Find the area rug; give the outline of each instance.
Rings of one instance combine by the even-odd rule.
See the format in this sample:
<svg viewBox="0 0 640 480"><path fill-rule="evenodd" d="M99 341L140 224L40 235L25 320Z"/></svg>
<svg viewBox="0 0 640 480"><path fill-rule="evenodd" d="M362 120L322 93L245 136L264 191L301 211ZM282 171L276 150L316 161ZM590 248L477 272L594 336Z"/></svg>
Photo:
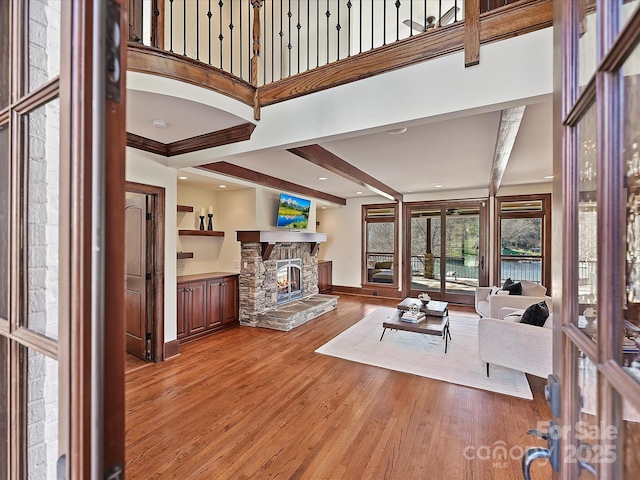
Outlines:
<svg viewBox="0 0 640 480"><path fill-rule="evenodd" d="M395 308L381 307L316 350L317 353L336 357L352 361L466 386L527 399L533 399L531 390L524 373L495 365L491 365L490 377L486 377L486 364L480 360L478 345L478 318L450 315L450 326L452 339L449 343L448 352L444 353L444 341L442 337L387 329L381 342L380 337L383 331L382 324L388 317L396 312Z"/></svg>

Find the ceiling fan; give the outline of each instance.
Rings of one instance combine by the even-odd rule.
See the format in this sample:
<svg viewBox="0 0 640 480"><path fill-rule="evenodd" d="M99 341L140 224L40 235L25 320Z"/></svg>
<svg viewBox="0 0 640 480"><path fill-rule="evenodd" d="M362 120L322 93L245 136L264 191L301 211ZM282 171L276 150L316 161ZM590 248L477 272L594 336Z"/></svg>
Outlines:
<svg viewBox="0 0 640 480"><path fill-rule="evenodd" d="M432 15L427 17L426 20L427 24L424 26L417 22L409 19L404 20L403 23L408 26L414 30L421 32L425 32L429 29L434 28L438 26L443 26L449 23L460 10L460 7L454 6L444 13L440 19L439 25L436 25L436 17Z"/></svg>

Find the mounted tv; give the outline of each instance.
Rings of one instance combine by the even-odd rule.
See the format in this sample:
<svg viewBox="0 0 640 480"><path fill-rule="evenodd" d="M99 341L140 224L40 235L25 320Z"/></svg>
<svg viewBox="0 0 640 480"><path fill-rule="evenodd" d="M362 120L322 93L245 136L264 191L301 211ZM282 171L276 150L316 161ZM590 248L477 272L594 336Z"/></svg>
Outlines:
<svg viewBox="0 0 640 480"><path fill-rule="evenodd" d="M293 229L303 229L307 228L311 203L311 201L282 193L279 199L279 203L277 215L277 227Z"/></svg>

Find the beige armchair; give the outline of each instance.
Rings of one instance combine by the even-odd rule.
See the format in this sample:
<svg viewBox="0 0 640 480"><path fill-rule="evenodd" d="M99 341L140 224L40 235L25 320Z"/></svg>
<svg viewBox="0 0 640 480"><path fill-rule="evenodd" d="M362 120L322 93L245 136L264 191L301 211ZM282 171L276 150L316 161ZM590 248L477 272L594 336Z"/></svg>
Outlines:
<svg viewBox="0 0 640 480"><path fill-rule="evenodd" d="M550 315L543 327L519 323L519 318L513 321L490 318L480 318L478 325L479 352L481 360L487 363L487 377L490 372L490 364L498 365L531 374L540 377L545 378L552 373L553 366L552 357L553 348L552 331L552 315Z"/></svg>
<svg viewBox="0 0 640 480"><path fill-rule="evenodd" d="M475 307L478 314L482 317L499 318L499 313L502 308L508 307L516 309L525 309L535 303L545 301L551 313L552 309L552 298L546 295L546 288L538 284L532 282L522 281L522 295L510 295L490 294L493 287L477 287L475 294Z"/></svg>

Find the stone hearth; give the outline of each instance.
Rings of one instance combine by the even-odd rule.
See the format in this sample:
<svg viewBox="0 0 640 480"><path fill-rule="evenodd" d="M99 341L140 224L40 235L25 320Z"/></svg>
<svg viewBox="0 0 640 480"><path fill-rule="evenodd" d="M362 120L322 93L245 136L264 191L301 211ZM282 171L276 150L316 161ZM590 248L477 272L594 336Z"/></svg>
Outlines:
<svg viewBox="0 0 640 480"><path fill-rule="evenodd" d="M240 324L246 326L263 327L287 331L337 307L337 297L318 294L317 241L326 241L326 234L316 234L310 239L310 234L300 233L298 238L293 232L283 232L283 237L286 241L279 242L274 236L280 232L268 232L269 239L266 243L258 234L267 232L238 232L238 239L241 243L240 300ZM276 273L276 264L278 260L297 259L302 259L302 298L276 307L277 280ZM301 242L291 241L300 238Z"/></svg>

